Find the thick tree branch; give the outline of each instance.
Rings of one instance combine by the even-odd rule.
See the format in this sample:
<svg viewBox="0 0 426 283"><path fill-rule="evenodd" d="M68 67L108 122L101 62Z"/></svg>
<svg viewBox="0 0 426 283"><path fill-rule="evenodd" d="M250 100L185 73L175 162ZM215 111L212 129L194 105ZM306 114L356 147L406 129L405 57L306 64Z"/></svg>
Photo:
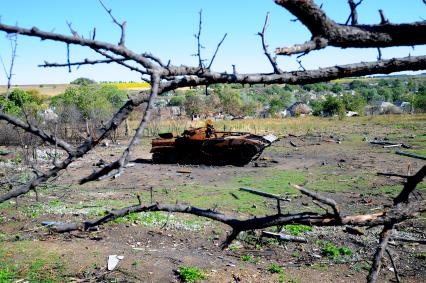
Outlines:
<svg viewBox="0 0 426 283"><path fill-rule="evenodd" d="M333 199L327 198L317 193L313 192L310 191L303 187L298 185L293 184L290 186L292 186L297 189L303 194L308 196L315 200L327 205L329 205L332 209L336 218L341 219L340 212L340 210L337 204Z"/></svg>
<svg viewBox="0 0 426 283"><path fill-rule="evenodd" d="M330 46L345 48L351 47L355 48L405 46L410 46L426 44L426 37L422 35L426 34L426 21L410 23L411 24L392 24L370 25L357 25L349 26L338 24L332 20L324 13L320 7L315 4L313 0L275 0L276 3L286 9L298 18L310 31L312 35L313 41L300 45L284 48L277 48L275 52L278 55L288 55L306 52L323 48Z"/></svg>
<svg viewBox="0 0 426 283"><path fill-rule="evenodd" d="M284 83L291 84L308 84L333 80L333 79L357 76L364 76L372 74L388 74L394 72L408 70L424 70L426 67L426 56L409 56L411 57L397 58L371 62L367 62L335 66L313 70L284 72L280 74L232 74L213 72L207 70L197 76L187 76L170 81L162 83L160 88L164 91L172 90L181 87L207 85L215 83L228 83L251 84L280 84Z"/></svg>
<svg viewBox="0 0 426 283"><path fill-rule="evenodd" d="M49 143L54 146L57 145L71 155L75 152L76 148L69 144L65 141L60 139L54 135L46 133L41 129L27 122L27 124L21 120L17 118L7 114L0 111L0 120L3 120L19 128L40 138L44 141Z"/></svg>
<svg viewBox="0 0 426 283"><path fill-rule="evenodd" d="M425 164L415 175L411 176L407 176L407 180L404 184L404 188L403 189L400 193L394 200L394 205L396 205L402 202L407 202L411 193L413 192L417 185L421 182L422 182L426 175L426 165Z"/></svg>

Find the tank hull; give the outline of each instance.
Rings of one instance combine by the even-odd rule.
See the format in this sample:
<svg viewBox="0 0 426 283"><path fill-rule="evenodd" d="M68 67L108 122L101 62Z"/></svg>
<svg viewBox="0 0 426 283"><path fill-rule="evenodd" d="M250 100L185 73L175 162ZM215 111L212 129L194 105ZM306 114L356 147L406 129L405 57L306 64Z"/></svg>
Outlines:
<svg viewBox="0 0 426 283"><path fill-rule="evenodd" d="M162 137L152 140L152 146L151 153L153 154L152 158L154 163L168 163L191 164L222 165L227 165L244 166L259 156L265 148L272 143L260 136L247 133L231 132L215 132L211 131L207 128L199 128L197 129L185 131L182 135L176 136L170 133L163 134L164 138Z"/></svg>

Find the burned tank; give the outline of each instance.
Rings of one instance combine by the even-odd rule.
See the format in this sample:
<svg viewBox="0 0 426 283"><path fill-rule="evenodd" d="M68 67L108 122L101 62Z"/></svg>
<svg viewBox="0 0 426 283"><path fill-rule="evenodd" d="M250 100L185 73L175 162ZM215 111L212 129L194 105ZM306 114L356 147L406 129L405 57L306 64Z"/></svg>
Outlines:
<svg viewBox="0 0 426 283"><path fill-rule="evenodd" d="M205 127L185 130L180 136L173 133L169 133L159 134L160 137L152 140L152 159L154 163L202 164L211 165L228 165L243 166L247 164L251 161L257 159L266 147L270 146L276 137L272 135L265 136L261 136L243 132L234 132L216 131L211 123L207 123Z"/></svg>

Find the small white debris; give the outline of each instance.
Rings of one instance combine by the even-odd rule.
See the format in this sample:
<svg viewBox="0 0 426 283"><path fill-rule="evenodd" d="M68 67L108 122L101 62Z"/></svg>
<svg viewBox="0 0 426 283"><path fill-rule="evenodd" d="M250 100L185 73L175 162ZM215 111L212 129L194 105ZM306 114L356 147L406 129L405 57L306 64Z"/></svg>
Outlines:
<svg viewBox="0 0 426 283"><path fill-rule="evenodd" d="M118 264L120 260L124 259L124 256L113 255L109 255L108 258L107 270L108 269L110 271L114 270Z"/></svg>

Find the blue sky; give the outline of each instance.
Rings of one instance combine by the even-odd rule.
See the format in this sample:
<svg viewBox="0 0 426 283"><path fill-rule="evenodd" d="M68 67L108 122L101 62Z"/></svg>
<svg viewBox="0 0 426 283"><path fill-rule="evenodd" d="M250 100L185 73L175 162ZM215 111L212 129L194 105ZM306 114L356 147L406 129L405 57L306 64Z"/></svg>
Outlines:
<svg viewBox="0 0 426 283"><path fill-rule="evenodd" d="M196 52L196 40L193 35L198 30L198 10L203 9L203 21L202 42L206 48L202 51L204 58L210 58L218 42L226 32L228 35L212 68L217 71L232 71L232 64L236 65L239 72L268 72L272 69L262 51L260 39L256 34L262 27L266 13L270 11L270 22L267 37L271 52L275 47L285 46L306 41L310 38L310 33L298 22L290 22L294 17L284 9L276 5L273 0L184 0L180 1L172 0L104 0L117 19L127 21L127 47L137 52L151 52L166 61L170 59L173 64L197 65L197 58L190 55ZM97 0L79 0L69 1L47 0L32 1L26 0L0 0L0 13L2 23L27 27L36 26L40 29L70 34L66 21L72 22L73 28L83 35L87 37L94 26L97 30L97 39L117 43L120 35L119 29L112 22ZM116 65L83 66L70 72L65 68L44 69L36 66L46 61L53 62L66 62L66 48L65 44L46 41L20 36L18 40L18 54L12 84L31 84L66 83L78 77L87 77L100 81L140 81L140 75ZM424 20L426 13L426 5L420 0L365 0L358 10L360 23L379 23L378 9L382 8L391 22L398 23ZM303 65L308 69L355 62L375 60L378 52L374 49L346 49L329 48L325 50L312 52L303 58ZM321 4L329 16L338 22L344 22L349 15L347 0L323 0L315 2ZM414 47L388 48L382 50L383 58L387 58L426 54L426 45ZM76 61L86 58L99 58L95 53L85 48L71 46L71 60ZM10 46L4 33L0 33L0 55L8 66L10 58ZM293 70L298 68L295 56L279 58L281 68L285 70ZM6 84L4 72L0 69L0 84Z"/></svg>

